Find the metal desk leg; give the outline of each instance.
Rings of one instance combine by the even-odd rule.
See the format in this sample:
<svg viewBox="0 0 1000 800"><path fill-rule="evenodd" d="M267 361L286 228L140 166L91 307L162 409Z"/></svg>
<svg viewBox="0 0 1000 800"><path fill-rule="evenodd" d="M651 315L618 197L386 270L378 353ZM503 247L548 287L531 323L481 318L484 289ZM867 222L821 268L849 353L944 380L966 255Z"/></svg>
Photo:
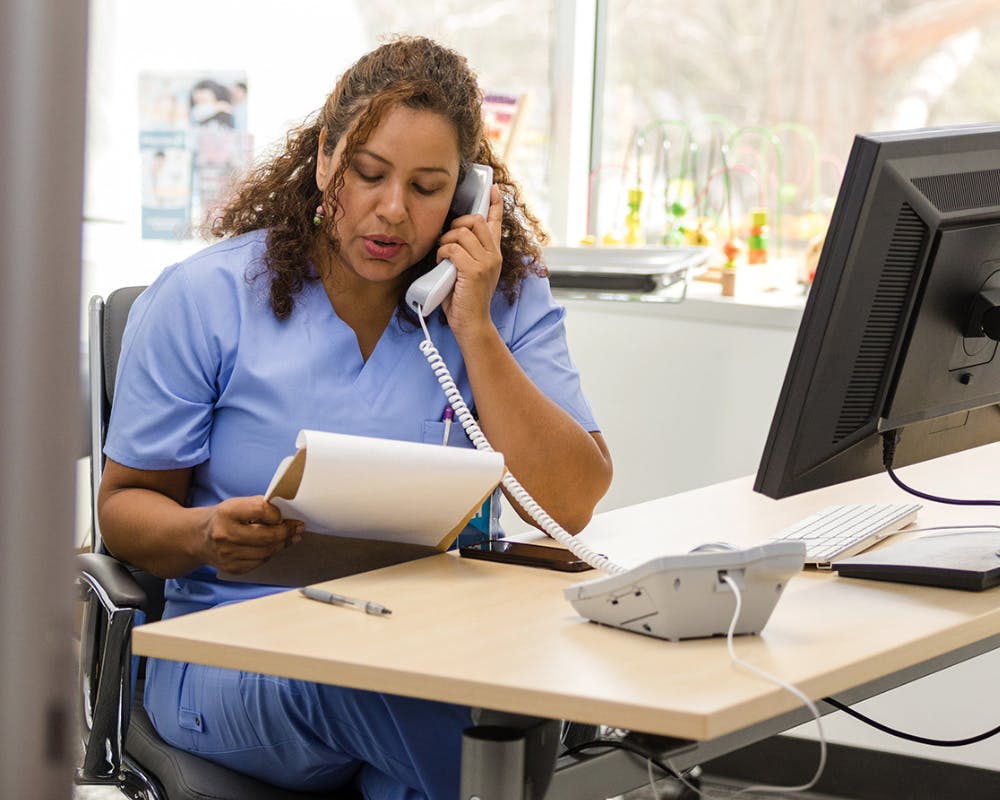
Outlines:
<svg viewBox="0 0 1000 800"><path fill-rule="evenodd" d="M526 717L512 718L510 724L479 724L463 731L461 769L460 800L541 800L548 788L554 768L559 741L560 722Z"/></svg>
<svg viewBox="0 0 1000 800"><path fill-rule="evenodd" d="M463 731L460 800L524 800L525 768L525 736L522 730L500 726L476 726Z"/></svg>

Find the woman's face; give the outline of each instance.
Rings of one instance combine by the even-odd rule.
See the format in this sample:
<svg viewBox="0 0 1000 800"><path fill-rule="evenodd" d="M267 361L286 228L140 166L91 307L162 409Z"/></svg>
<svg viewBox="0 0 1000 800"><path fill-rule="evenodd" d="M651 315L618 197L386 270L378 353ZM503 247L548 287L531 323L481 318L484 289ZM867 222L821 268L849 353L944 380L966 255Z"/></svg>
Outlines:
<svg viewBox="0 0 1000 800"><path fill-rule="evenodd" d="M399 106L387 111L370 137L356 152L344 175L344 185L339 192L336 231L341 247L333 259L334 270L344 270L343 277L356 276L366 282L391 282L426 255L435 246L444 224L457 183L460 163L457 134L451 122L439 114ZM346 137L342 137L330 156L322 155L323 137L317 157L317 185L324 191L340 161Z"/></svg>

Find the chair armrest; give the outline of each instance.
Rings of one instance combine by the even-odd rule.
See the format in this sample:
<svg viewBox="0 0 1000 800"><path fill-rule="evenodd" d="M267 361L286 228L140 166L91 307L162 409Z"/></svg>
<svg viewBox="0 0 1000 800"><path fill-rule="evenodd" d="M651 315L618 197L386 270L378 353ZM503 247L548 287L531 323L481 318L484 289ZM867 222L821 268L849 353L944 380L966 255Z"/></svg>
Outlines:
<svg viewBox="0 0 1000 800"><path fill-rule="evenodd" d="M131 634L136 614L147 605L147 595L124 565L112 557L103 554L85 553L76 556L77 580L83 589L81 597L86 603L81 633L80 652L80 682L84 745L83 766L76 772L76 783L117 785L122 769L124 746L130 718L133 689Z"/></svg>
<svg viewBox="0 0 1000 800"><path fill-rule="evenodd" d="M79 578L87 583L108 611L127 608L136 609L145 609L147 601L147 596L133 576L121 562L111 556L95 553L84 553L76 555Z"/></svg>

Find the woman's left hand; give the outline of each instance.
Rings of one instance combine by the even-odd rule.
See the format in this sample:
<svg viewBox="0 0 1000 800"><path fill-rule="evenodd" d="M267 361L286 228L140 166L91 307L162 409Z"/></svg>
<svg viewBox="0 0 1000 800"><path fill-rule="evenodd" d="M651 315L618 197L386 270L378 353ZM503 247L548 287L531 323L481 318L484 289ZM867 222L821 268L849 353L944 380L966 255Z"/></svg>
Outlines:
<svg viewBox="0 0 1000 800"><path fill-rule="evenodd" d="M491 325L490 304L498 282L502 263L500 244L503 204L499 188L494 184L490 191L490 204L485 221L480 215L463 215L455 219L451 229L441 237L437 253L438 261L448 257L456 267L457 277L454 291L441 303L449 324L457 338L464 334L473 335L484 326Z"/></svg>

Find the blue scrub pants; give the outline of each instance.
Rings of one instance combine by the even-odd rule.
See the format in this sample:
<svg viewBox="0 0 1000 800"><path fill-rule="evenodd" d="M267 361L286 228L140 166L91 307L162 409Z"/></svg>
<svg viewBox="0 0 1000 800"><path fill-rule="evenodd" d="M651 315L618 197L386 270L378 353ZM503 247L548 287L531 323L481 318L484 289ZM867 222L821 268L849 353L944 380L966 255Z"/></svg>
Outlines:
<svg viewBox="0 0 1000 800"><path fill-rule="evenodd" d="M161 737L171 745L278 786L305 791L327 791L354 781L368 800L450 800L459 794L462 731L473 723L468 707L191 664L150 659L147 666L145 707Z"/></svg>

